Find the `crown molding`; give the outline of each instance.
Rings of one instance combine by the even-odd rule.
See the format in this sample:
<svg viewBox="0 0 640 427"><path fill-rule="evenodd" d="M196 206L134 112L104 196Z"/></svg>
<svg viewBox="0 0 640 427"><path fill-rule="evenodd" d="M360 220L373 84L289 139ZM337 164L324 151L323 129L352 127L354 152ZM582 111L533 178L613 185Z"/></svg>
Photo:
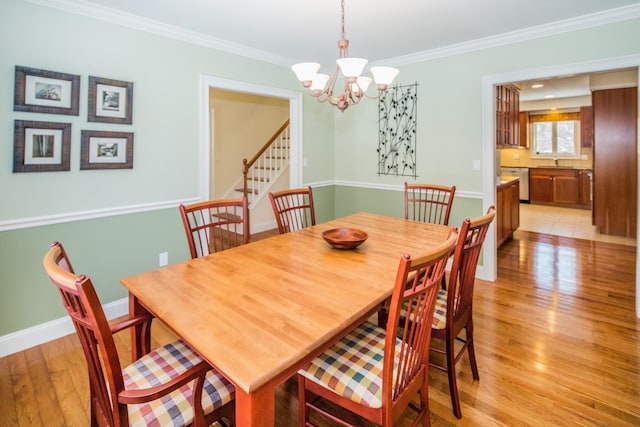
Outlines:
<svg viewBox="0 0 640 427"><path fill-rule="evenodd" d="M150 33L177 40L245 57L288 67L296 60L285 57L225 40L216 38L175 26L170 25L103 6L92 4L84 0L24 0L30 3L61 10L67 12L80 15Z"/></svg>
<svg viewBox="0 0 640 427"><path fill-rule="evenodd" d="M466 42L388 59L383 62L387 65L392 66L405 65L482 50L554 35L638 18L640 17L640 3L569 19L532 27Z"/></svg>
<svg viewBox="0 0 640 427"><path fill-rule="evenodd" d="M114 9L92 4L84 0L24 0L31 3L53 8L158 35L209 48L278 65L289 67L296 60L221 39L216 38L119 11ZM401 66L510 44L577 30L633 19L640 17L640 3L636 4L524 29L461 43L392 58L372 63L372 65L383 63L390 66Z"/></svg>

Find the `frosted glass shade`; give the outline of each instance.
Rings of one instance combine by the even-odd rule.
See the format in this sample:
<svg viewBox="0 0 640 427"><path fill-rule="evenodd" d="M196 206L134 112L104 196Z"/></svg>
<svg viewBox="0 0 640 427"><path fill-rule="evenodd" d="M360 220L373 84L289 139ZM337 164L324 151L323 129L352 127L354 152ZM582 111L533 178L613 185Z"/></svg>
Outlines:
<svg viewBox="0 0 640 427"><path fill-rule="evenodd" d="M340 68L343 74L347 78L356 78L361 75L368 61L362 58L341 58L336 60L336 62Z"/></svg>
<svg viewBox="0 0 640 427"><path fill-rule="evenodd" d="M376 83L379 87L382 86L385 88L392 83L395 78L399 73L399 70L395 68L382 66L377 66L375 67L371 67L371 72Z"/></svg>
<svg viewBox="0 0 640 427"><path fill-rule="evenodd" d="M311 85L309 89L314 93L321 93L325 88L330 77L330 76L326 74L318 73L319 74L315 74L311 80Z"/></svg>
<svg viewBox="0 0 640 427"><path fill-rule="evenodd" d="M358 85L362 92L366 92L367 89L372 81L373 80L369 77L361 76L357 78L357 86L355 82L351 84L351 88L352 92L357 93L359 89L358 90Z"/></svg>
<svg viewBox="0 0 640 427"><path fill-rule="evenodd" d="M299 81L304 82L312 81L314 76L315 76L320 68L320 63L299 63L292 66L291 68L294 72Z"/></svg>

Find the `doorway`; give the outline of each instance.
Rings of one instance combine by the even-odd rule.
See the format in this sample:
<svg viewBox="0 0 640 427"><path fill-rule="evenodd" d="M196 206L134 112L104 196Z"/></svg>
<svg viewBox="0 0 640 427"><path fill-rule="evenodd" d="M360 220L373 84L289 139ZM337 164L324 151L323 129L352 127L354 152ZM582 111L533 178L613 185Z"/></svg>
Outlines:
<svg viewBox="0 0 640 427"><path fill-rule="evenodd" d="M496 164L495 127L495 107L494 86L520 81L570 75L630 68L640 68L640 55L631 55L626 57L613 58L583 63L562 65L537 69L525 70L501 74L484 76L482 80L482 88L483 110L482 114L483 128L483 162L485 166L483 170L483 210L496 203L496 187L495 178ZM484 272L487 280L495 280L497 272L497 265L496 260L497 256L496 237L494 232L485 242ZM640 275L640 260L636 249L636 315L640 317L640 283L638 279Z"/></svg>
<svg viewBox="0 0 640 427"><path fill-rule="evenodd" d="M199 196L201 200L208 200L213 193L216 197L222 197L219 192L215 190L218 186L215 179L216 152L215 141L211 139L214 134L215 119L210 115L210 91L223 91L230 93L249 95L258 98L267 98L281 100L288 104L290 150L289 148L289 165L288 184L279 184L292 188L301 187L303 182L302 169L303 165L302 156L303 151L302 136L302 94L298 92L207 76L201 76L200 92L201 96L201 129L200 152L200 187ZM251 206L251 232L261 232L275 227L275 221L267 198L262 197L260 202ZM233 174L241 174L241 162ZM236 178L240 175L236 175L231 180L231 184ZM230 187L223 183L222 187Z"/></svg>
<svg viewBox="0 0 640 427"><path fill-rule="evenodd" d="M214 161L210 145L211 137L211 125L209 95L211 89L218 89L261 96L286 99L289 103L290 135L290 163L289 184L291 188L302 186L302 168L303 164L302 157L303 152L302 131L302 93L243 82L230 80L209 76L200 76L200 94L201 98L200 117L200 163L199 167L200 175L200 185L199 198L206 201L211 193L211 183L213 178L211 174L211 166Z"/></svg>

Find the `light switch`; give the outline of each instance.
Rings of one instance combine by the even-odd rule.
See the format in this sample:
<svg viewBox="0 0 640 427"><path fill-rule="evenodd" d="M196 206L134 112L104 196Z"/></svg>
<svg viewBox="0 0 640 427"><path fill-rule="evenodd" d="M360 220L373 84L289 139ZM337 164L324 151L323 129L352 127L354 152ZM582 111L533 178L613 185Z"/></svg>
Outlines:
<svg viewBox="0 0 640 427"><path fill-rule="evenodd" d="M519 153L514 153L513 155L513 159L517 159L516 160L520 158L520 157Z"/></svg>
<svg viewBox="0 0 640 427"><path fill-rule="evenodd" d="M472 170L475 171L480 171L480 160L476 159L475 158L472 162Z"/></svg>

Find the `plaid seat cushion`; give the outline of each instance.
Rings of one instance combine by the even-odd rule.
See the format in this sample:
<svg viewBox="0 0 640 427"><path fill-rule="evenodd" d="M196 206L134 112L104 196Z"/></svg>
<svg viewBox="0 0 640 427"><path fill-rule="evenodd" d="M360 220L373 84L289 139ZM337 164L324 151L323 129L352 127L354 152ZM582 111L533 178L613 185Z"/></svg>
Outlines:
<svg viewBox="0 0 640 427"><path fill-rule="evenodd" d="M436 301L433 322L432 327L436 329L445 329L446 325L447 299L447 290L439 289Z"/></svg>
<svg viewBox="0 0 640 427"><path fill-rule="evenodd" d="M182 341L177 341L154 350L122 370L126 389L131 390L154 386L167 382L203 360L196 354ZM192 396L193 381L179 389L159 399L146 403L128 406L130 426L181 426L192 423L193 418L193 409L189 401ZM207 374L203 391L202 404L205 415L229 402L234 398L235 394L234 386L220 374L212 369Z"/></svg>
<svg viewBox="0 0 640 427"><path fill-rule="evenodd" d="M435 307L433 320L432 327L436 329L444 329L446 325L446 319L447 297L447 290L439 289L437 296ZM406 316L407 306L405 302L402 308L400 316L404 319Z"/></svg>
<svg viewBox="0 0 640 427"><path fill-rule="evenodd" d="M386 334L385 330L369 322L365 322L332 347L316 358L306 370L301 370L300 374L326 388L355 402L379 409L382 405L382 374L385 338ZM400 350L401 341L396 339L396 355Z"/></svg>

